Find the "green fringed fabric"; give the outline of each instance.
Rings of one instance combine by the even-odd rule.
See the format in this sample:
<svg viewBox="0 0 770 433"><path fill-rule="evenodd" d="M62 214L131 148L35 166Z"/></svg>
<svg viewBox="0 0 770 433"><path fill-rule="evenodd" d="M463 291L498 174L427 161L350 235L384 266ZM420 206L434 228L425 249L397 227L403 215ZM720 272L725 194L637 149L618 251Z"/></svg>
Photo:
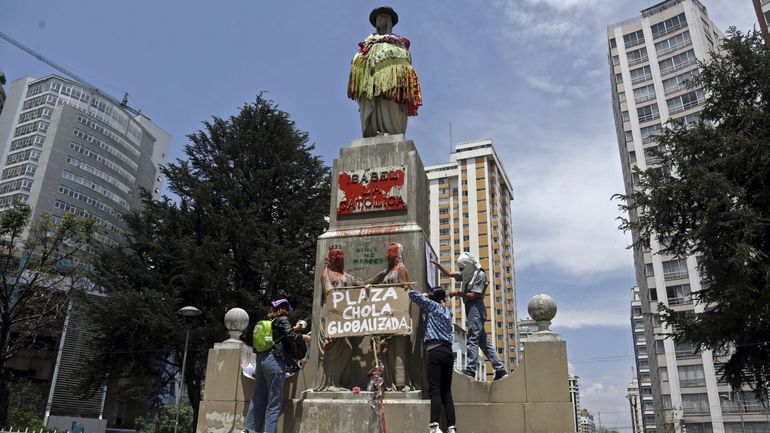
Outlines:
<svg viewBox="0 0 770 433"><path fill-rule="evenodd" d="M407 105L409 115L417 115L417 109L422 103L419 81L411 63L411 57L408 51L395 45L384 43L380 43L372 46L367 54L357 53L352 62L348 86L348 97L354 100L364 97L371 99L380 96L395 102Z"/></svg>

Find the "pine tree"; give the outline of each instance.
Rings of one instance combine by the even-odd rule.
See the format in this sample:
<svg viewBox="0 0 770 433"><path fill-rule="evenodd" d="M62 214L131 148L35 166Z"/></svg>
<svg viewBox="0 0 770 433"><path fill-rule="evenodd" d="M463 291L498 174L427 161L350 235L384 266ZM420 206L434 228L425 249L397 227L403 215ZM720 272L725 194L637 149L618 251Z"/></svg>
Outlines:
<svg viewBox="0 0 770 433"><path fill-rule="evenodd" d="M254 103L244 105L238 114L227 119L215 117L200 130L188 136L190 142L185 147L186 159L176 161L163 169L170 190L177 198L154 201L145 195L143 211L125 215L129 234L125 248L105 249L96 265L95 280L110 293L106 299L91 304L93 316L103 330L101 338L96 342L99 354L89 363L81 389L86 394L95 392L104 382L116 383L124 395L146 398L150 395L170 392L174 377L181 367L185 325L175 313L182 306L193 305L203 312L192 328L185 380L196 420L207 350L226 337L223 321L224 314L232 307L246 308L253 320L265 315L268 300L288 297L300 315L311 310L316 238L328 227L329 197L329 171L308 143L308 134L297 129L292 120L272 102L259 95Z"/></svg>

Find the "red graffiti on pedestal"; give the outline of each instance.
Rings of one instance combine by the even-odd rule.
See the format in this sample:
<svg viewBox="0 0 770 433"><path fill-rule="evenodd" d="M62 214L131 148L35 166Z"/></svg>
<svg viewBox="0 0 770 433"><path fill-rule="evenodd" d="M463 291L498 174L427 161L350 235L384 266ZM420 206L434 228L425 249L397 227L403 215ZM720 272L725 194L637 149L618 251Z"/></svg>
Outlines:
<svg viewBox="0 0 770 433"><path fill-rule="evenodd" d="M383 172L374 171L362 174L341 172L338 179L338 189L341 194L337 210L337 215L346 215L378 211L390 211L406 209L407 205L402 196L405 180L405 170L397 169Z"/></svg>

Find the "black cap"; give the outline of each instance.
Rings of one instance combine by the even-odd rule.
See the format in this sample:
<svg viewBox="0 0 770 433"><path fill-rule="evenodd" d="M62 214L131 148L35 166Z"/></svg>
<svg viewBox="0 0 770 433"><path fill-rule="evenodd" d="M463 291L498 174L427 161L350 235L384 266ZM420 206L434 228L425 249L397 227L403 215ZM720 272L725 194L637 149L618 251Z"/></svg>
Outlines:
<svg viewBox="0 0 770 433"><path fill-rule="evenodd" d="M398 14L391 7L387 6L383 6L374 9L370 14L369 18L371 25L376 27L375 21L377 16L383 14L389 15L392 19L392 26L396 25L398 21Z"/></svg>
<svg viewBox="0 0 770 433"><path fill-rule="evenodd" d="M446 292L444 289L440 288L435 288L430 291L429 295L429 299L430 299L437 302L442 302L445 300L446 296Z"/></svg>

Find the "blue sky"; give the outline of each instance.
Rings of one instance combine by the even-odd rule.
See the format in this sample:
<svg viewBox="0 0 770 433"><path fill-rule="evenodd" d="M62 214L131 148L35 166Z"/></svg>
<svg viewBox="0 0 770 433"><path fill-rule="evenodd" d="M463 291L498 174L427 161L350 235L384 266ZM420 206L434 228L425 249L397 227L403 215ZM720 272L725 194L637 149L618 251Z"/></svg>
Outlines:
<svg viewBox="0 0 770 433"><path fill-rule="evenodd" d="M415 68L420 76L425 103L418 117L410 119L407 136L415 141L426 165L447 161L451 126L453 142L492 137L514 187L513 222L519 312L524 318L528 299L540 291L553 295L560 308L553 325L567 340L572 370L582 378L582 404L592 412L600 412L603 425L631 427L624 395L633 365L629 318L629 295L634 279L628 236L616 230L618 211L610 196L623 188L611 111L605 33L608 24L638 15L638 11L654 3L646 0L563 0L411 1L390 1L401 17L395 32L410 37ZM172 135L170 159L181 158L185 137L213 115L230 116L262 90L292 116L299 128L308 131L319 152L328 163L359 133L356 104L345 97L349 62L360 40L371 31L367 14L381 2L331 0L324 2L135 0L127 3L86 0L64 2L26 0L4 2L0 10L0 29L118 97L128 91L131 105L145 112ZM755 21L751 0L702 0L720 29L733 24L746 31ZM0 40L0 66L10 81L25 76L41 76L53 72L48 66Z"/></svg>

